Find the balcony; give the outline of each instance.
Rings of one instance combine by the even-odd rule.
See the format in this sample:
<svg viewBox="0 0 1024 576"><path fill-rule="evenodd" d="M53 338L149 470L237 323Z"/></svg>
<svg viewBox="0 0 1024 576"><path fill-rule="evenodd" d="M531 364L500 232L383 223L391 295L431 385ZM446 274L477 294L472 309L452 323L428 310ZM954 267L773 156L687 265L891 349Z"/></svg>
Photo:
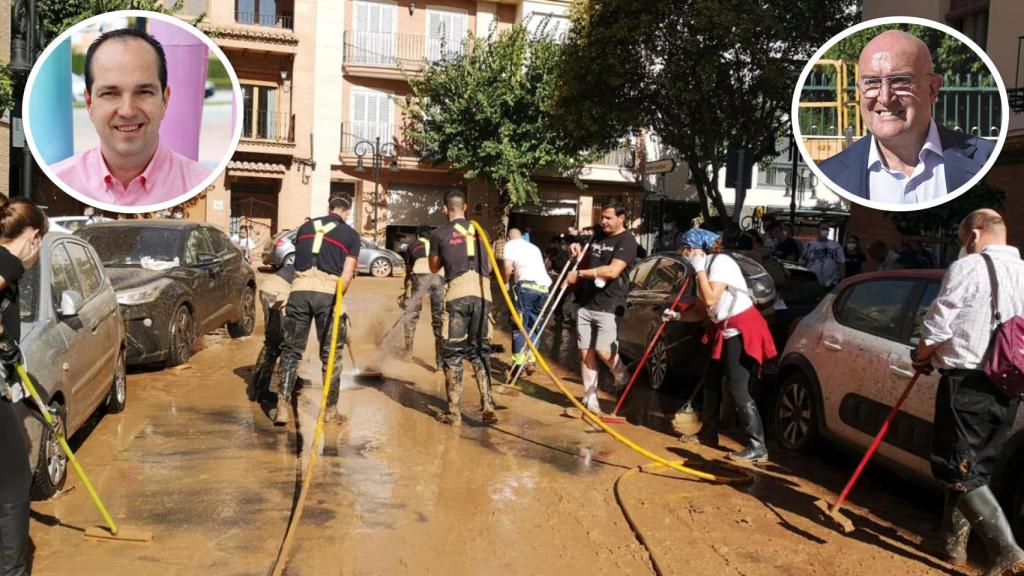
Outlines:
<svg viewBox="0 0 1024 576"><path fill-rule="evenodd" d="M243 114L242 132L239 151L274 153L288 153L295 148L294 131L294 116L286 113L275 113L264 110L244 109Z"/></svg>
<svg viewBox="0 0 1024 576"><path fill-rule="evenodd" d="M403 73L418 73L426 63L459 54L467 47L468 36L460 41L450 42L440 37L415 34L370 32L354 30L349 30L344 32L344 44L343 65L345 74L384 78L403 78Z"/></svg>
<svg viewBox="0 0 1024 576"><path fill-rule="evenodd" d="M294 30L292 15L280 12L276 13L266 13L235 10L235 22L242 25L258 26L272 28Z"/></svg>

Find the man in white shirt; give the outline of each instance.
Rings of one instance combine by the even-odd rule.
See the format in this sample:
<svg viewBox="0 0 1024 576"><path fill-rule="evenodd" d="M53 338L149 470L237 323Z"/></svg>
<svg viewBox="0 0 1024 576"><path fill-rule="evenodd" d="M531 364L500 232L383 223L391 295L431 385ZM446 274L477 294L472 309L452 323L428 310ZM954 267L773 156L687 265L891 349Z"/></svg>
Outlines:
<svg viewBox="0 0 1024 576"><path fill-rule="evenodd" d="M544 258L539 248L526 240L518 229L512 227L508 232L508 240L505 245L503 255L503 276L512 286L517 312L522 317L524 328L531 332L538 320L541 310L548 295L551 280L544 263ZM526 362L528 354L524 352L526 336L513 326L513 357L515 365L521 365ZM534 344L539 340L539 333L534 335Z"/></svg>
<svg viewBox="0 0 1024 576"><path fill-rule="evenodd" d="M971 213L961 223L959 231L964 255L951 265L922 323L920 343L914 355L914 368L927 373L936 367L942 374L936 394L931 463L933 474L947 489L947 507L944 522L944 554L951 560L966 560L966 544L971 528L983 539L990 554L990 567L986 574L1024 574L1024 551L1017 545L1008 521L988 484L1016 417L1021 399L1009 397L997 388L981 368L995 326L989 265L993 267L999 300L995 307L1004 320L1024 314L1024 264L1016 247L1007 246L1007 230L1003 218L994 210L982 209Z"/></svg>
<svg viewBox="0 0 1024 576"><path fill-rule="evenodd" d="M816 274L819 284L828 291L835 286L841 278L845 276L845 254L841 245L828 237L830 226L826 223L820 223L819 228L819 237L806 245L800 258L800 263Z"/></svg>

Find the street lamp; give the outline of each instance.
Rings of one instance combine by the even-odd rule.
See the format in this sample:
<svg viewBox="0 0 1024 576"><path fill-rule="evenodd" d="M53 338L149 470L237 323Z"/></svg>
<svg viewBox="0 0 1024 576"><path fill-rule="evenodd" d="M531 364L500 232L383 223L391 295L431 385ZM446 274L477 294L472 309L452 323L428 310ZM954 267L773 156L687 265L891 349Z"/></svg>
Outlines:
<svg viewBox="0 0 1024 576"><path fill-rule="evenodd" d="M40 40L37 36L36 0L16 0L12 8L11 40L11 57L10 66L14 71L19 72L22 78L20 82L24 82L34 63L37 56ZM22 147L21 188L21 196L32 200L33 182L32 174L33 162L30 150L26 144L21 140ZM11 119L16 122L17 130L21 130L22 122L20 117ZM24 114L19 103L18 108L19 114ZM24 84L20 84L20 90L24 90ZM12 145L14 136L12 131Z"/></svg>
<svg viewBox="0 0 1024 576"><path fill-rule="evenodd" d="M381 203L380 192L380 183L381 173L385 162L388 162L389 170L393 173L398 173L397 149L392 142L381 143L381 139L378 135L373 141L367 140L362 140L353 145L353 151L357 157L356 172L365 172L364 157L370 155L374 178L374 193L372 198L373 210L373 232L374 242L378 244L377 237L379 229L378 208Z"/></svg>

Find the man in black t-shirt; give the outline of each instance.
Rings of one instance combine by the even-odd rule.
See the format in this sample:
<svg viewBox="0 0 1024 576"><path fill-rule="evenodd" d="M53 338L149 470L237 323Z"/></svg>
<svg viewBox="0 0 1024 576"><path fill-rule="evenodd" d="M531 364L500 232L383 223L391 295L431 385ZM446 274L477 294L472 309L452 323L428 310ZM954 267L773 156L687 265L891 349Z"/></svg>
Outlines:
<svg viewBox="0 0 1024 576"><path fill-rule="evenodd" d="M277 407L274 421L278 426L288 423L292 395L297 377L298 366L307 342L311 325L315 322L320 348L320 355L324 377L330 356L332 321L337 279L341 276L345 292L349 289L355 273L361 243L359 236L346 222L351 212L351 201L346 195L330 199L328 215L304 223L298 230L295 242L295 274L283 321L285 336L282 349ZM339 328L338 348L335 352L335 368L329 387L327 421L338 420L337 403L341 369L341 354L346 337L345 322Z"/></svg>
<svg viewBox="0 0 1024 576"><path fill-rule="evenodd" d="M406 279L404 307L405 320L404 318L405 351L411 351L417 324L421 313L423 296L429 294L431 310L431 322L435 343L435 371L442 369L441 342L442 315L444 303L444 280L440 275L431 272L428 261L431 243L430 238L430 227L421 225L417 231L417 239L408 249L405 256L406 262Z"/></svg>
<svg viewBox="0 0 1024 576"><path fill-rule="evenodd" d="M482 408L482 421L487 424L497 423L491 392L490 359L490 313L491 303L490 280L492 271L485 247L472 226L465 217L466 203L465 193L459 190L451 190L445 195L444 209L450 223L435 230L430 237L429 265L431 272L437 273L443 269L447 287L442 324L442 355L444 366L448 412L437 416L440 422L452 425L461 425L461 408L463 360L467 358L471 361L480 391Z"/></svg>
<svg viewBox="0 0 1024 576"><path fill-rule="evenodd" d="M617 387L624 386L629 376L618 353L617 332L617 317L624 315L629 285L629 272L636 260L637 246L635 237L625 229L626 207L614 200L602 206L601 231L595 237L590 248L589 266L585 269L570 272L567 276L567 283L585 282L577 296L577 302L580 307L577 324L584 394L582 402L591 412L601 413L597 397L598 377L598 357L607 365L615 377ZM571 247L572 256L576 257L581 249L578 243Z"/></svg>

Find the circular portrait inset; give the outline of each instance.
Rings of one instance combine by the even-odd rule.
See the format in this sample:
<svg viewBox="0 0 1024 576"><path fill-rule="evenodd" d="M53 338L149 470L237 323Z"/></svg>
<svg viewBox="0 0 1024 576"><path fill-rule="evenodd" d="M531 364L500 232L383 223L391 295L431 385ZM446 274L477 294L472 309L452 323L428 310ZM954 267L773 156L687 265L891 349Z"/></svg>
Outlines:
<svg viewBox="0 0 1024 576"><path fill-rule="evenodd" d="M805 67L793 96L791 116L798 146L809 168L830 188L850 201L874 208L893 211L910 211L935 206L956 198L977 183L993 165L1006 137L1009 108L1005 86L994 64L983 51L966 36L942 24L918 18L894 17L867 21L838 34L819 49Z"/></svg>
<svg viewBox="0 0 1024 576"><path fill-rule="evenodd" d="M241 89L235 73L224 53L202 32L173 16L144 11L125 10L107 13L84 20L64 32L45 49L28 77L24 103L26 141L36 161L54 183L77 200L106 211L139 213L161 210L190 199L212 183L224 169L237 146L241 130Z"/></svg>

